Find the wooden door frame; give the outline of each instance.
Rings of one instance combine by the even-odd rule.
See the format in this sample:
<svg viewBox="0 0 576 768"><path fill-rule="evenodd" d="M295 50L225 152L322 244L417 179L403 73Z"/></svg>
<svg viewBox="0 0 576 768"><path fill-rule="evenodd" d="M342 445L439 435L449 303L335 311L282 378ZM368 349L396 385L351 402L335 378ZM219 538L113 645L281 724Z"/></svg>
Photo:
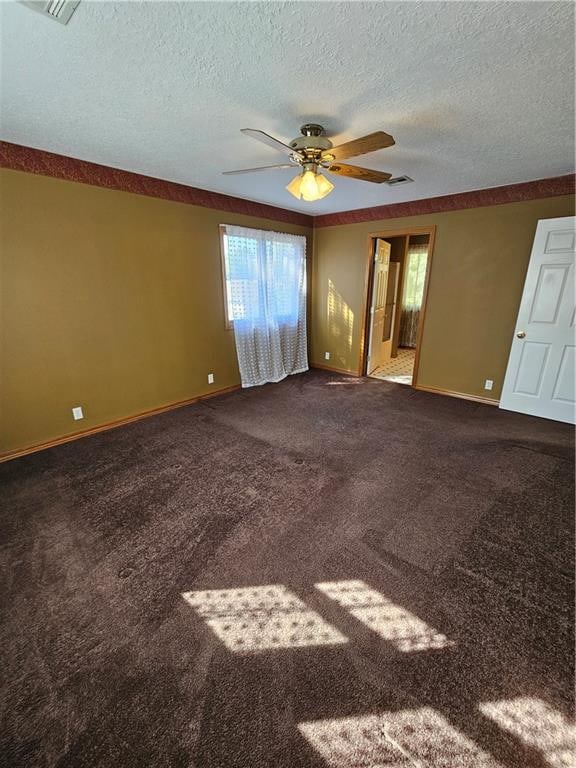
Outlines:
<svg viewBox="0 0 576 768"><path fill-rule="evenodd" d="M361 337L360 353L358 369L361 376L367 376L368 335L370 331L370 307L374 259L373 255L374 241L378 238L384 239L396 237L406 237L408 242L409 237L413 235L428 235L429 239L424 289L416 342L416 348L412 384L413 389L417 387L417 380L420 358L420 350L425 321L428 299L429 286L436 232L436 225L431 225L427 227L406 227L398 229L382 230L368 234L367 253L367 260L365 269L364 292L364 305L362 314L363 322Z"/></svg>

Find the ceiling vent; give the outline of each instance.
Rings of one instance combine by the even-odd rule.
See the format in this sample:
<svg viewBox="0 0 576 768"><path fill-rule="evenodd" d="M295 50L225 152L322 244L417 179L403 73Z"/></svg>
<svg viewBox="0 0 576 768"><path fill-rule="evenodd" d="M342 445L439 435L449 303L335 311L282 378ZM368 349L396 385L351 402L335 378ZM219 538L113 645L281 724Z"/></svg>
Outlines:
<svg viewBox="0 0 576 768"><path fill-rule="evenodd" d="M386 182L389 186L396 186L405 184L413 182L413 179L403 174L402 176L391 178Z"/></svg>
<svg viewBox="0 0 576 768"><path fill-rule="evenodd" d="M22 0L22 4L62 24L67 24L79 3L81 0Z"/></svg>

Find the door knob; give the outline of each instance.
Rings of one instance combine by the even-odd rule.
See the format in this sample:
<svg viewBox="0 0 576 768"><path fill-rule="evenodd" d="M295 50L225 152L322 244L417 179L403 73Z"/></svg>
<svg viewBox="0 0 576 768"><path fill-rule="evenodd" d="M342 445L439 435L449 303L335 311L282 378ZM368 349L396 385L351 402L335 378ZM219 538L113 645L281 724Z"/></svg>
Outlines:
<svg viewBox="0 0 576 768"><path fill-rule="evenodd" d="M526 337L526 333L524 331L520 331L516 333L517 338L522 339Z"/></svg>

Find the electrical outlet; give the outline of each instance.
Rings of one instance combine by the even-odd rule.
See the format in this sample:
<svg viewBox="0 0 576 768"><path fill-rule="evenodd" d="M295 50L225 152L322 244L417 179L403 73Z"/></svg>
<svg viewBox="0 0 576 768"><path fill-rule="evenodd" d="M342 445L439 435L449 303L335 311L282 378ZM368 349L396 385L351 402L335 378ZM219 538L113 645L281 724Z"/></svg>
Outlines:
<svg viewBox="0 0 576 768"><path fill-rule="evenodd" d="M330 360L330 352L325 352L325 360Z"/></svg>
<svg viewBox="0 0 576 768"><path fill-rule="evenodd" d="M214 382L214 375L213 373L209 373L208 376L208 382L209 384L213 384Z"/></svg>
<svg viewBox="0 0 576 768"><path fill-rule="evenodd" d="M72 409L72 412L74 420L80 420L84 418L82 406L77 406Z"/></svg>
<svg viewBox="0 0 576 768"><path fill-rule="evenodd" d="M493 386L493 380L487 379L485 382L484 389L487 390L492 390Z"/></svg>

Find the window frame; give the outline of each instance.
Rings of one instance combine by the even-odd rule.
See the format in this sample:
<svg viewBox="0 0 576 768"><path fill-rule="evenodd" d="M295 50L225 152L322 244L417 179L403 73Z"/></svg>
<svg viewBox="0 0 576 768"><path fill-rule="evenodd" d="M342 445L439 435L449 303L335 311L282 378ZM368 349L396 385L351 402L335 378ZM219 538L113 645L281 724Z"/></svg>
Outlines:
<svg viewBox="0 0 576 768"><path fill-rule="evenodd" d="M224 306L225 330L234 330L233 319L229 317L228 300L227 271L226 268L226 253L225 238L227 234L227 225L223 224L219 224L220 244L221 263L222 279L222 294Z"/></svg>

